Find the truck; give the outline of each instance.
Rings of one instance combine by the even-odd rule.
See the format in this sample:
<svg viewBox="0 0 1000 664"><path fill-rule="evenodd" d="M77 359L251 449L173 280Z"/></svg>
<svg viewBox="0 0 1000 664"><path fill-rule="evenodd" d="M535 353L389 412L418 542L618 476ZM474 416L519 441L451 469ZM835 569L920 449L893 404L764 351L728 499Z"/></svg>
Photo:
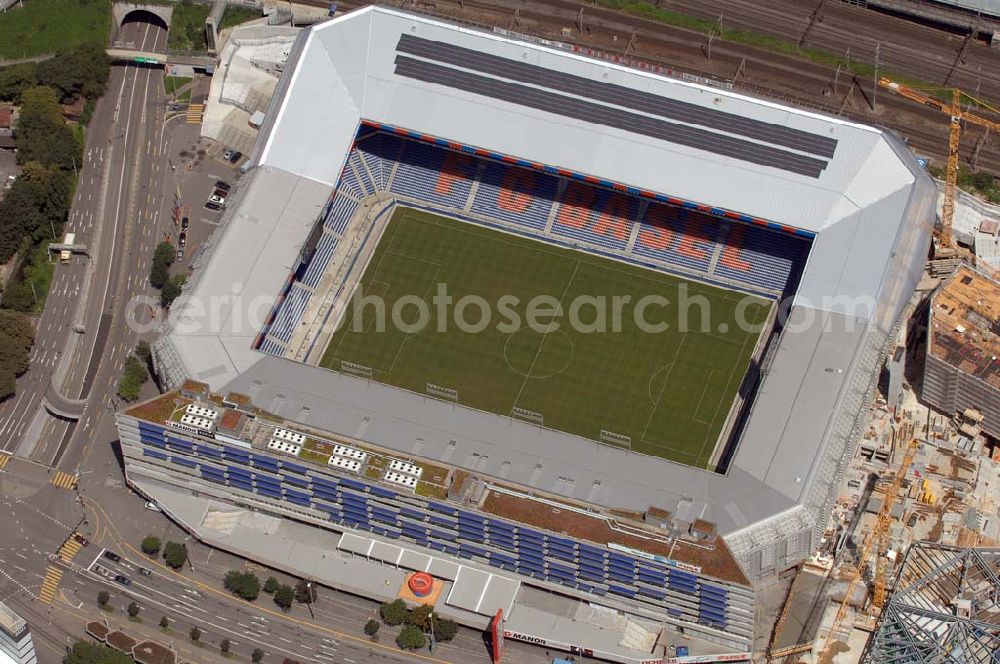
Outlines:
<svg viewBox="0 0 1000 664"><path fill-rule="evenodd" d="M60 252L60 263L67 264L71 261L72 253L69 249L64 248ZM63 245L73 245L75 242L75 233L66 233Z"/></svg>

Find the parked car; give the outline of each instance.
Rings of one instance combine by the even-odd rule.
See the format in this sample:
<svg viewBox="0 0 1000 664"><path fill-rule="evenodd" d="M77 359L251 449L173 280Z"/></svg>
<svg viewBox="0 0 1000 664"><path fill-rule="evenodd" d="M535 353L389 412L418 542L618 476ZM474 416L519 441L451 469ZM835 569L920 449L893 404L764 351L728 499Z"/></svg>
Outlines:
<svg viewBox="0 0 1000 664"><path fill-rule="evenodd" d="M227 192L231 191L231 186L229 183L219 180L221 181L216 181L214 185L215 189L218 189Z"/></svg>
<svg viewBox="0 0 1000 664"><path fill-rule="evenodd" d="M106 550L103 554L105 558L114 562L120 563L122 560L121 556L116 553L109 550Z"/></svg>
<svg viewBox="0 0 1000 664"><path fill-rule="evenodd" d="M152 572L148 569L143 567L139 567L138 570L139 573L144 576L150 576Z"/></svg>
<svg viewBox="0 0 1000 664"><path fill-rule="evenodd" d="M216 187L213 191L213 195L225 199L228 195L228 191L217 188Z"/></svg>
<svg viewBox="0 0 1000 664"><path fill-rule="evenodd" d="M127 587L131 585L131 580L127 577L123 575L119 574L114 577L115 581L120 584Z"/></svg>
<svg viewBox="0 0 1000 664"><path fill-rule="evenodd" d="M179 261L183 260L184 256L184 249L180 248L178 248L176 254L176 260Z"/></svg>
<svg viewBox="0 0 1000 664"><path fill-rule="evenodd" d="M181 231L185 231L188 229L189 225L189 218L187 217L183 217L181 221Z"/></svg>
<svg viewBox="0 0 1000 664"><path fill-rule="evenodd" d="M78 533L74 533L73 538L80 544L84 547L88 546L90 542L87 538Z"/></svg>
<svg viewBox="0 0 1000 664"><path fill-rule="evenodd" d="M235 164L243 156L241 152L237 151L230 151L231 153L227 159L231 164Z"/></svg>
<svg viewBox="0 0 1000 664"><path fill-rule="evenodd" d="M223 206L225 203L225 197L219 196L213 193L209 198L209 202L215 203L218 205Z"/></svg>
<svg viewBox="0 0 1000 664"><path fill-rule="evenodd" d="M209 201L205 203L204 207L209 210L214 211L219 211L223 208L219 204Z"/></svg>
<svg viewBox="0 0 1000 664"><path fill-rule="evenodd" d="M178 238L178 246L183 249L186 245L186 232L182 231L179 235Z"/></svg>

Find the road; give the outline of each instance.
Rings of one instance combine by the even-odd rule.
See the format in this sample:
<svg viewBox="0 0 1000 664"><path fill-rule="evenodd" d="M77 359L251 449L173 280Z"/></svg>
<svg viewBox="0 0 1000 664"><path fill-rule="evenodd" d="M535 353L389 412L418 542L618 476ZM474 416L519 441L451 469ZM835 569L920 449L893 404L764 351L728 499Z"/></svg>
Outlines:
<svg viewBox="0 0 1000 664"><path fill-rule="evenodd" d="M114 442L117 438L111 403L124 361L141 336L124 324L131 297L151 293L146 282L153 249L166 233L177 233L169 216L174 191L183 189L191 224L188 234L188 261L219 223L219 217L199 207L215 179L234 177L231 168L214 158L197 137L197 126L186 122L184 113L164 116L166 110L161 70L132 66L113 66L107 94L100 102L88 132L88 144L67 229L91 252L57 268L47 305L39 323L31 369L17 382L18 395L0 406L0 449L17 455L0 463L0 542L0 596L31 623L41 662L58 661L66 644L82 635L85 621L106 618L133 633L171 641L185 658L198 662L227 661L216 655L218 642L227 637L242 660L257 646L268 652L265 662L278 662L287 655L302 662L359 664L368 661L486 662L489 658L480 632L462 629L454 642L410 655L395 647L393 634L383 630L380 643L372 643L360 632L364 622L378 610L376 602L323 588L312 618L301 605L284 614L265 596L250 605L224 592L221 581L227 570L252 565L241 559L196 543L160 514L143 509L143 501L125 486ZM175 573L135 549L143 536L152 532L165 539L188 540L193 566ZM87 402L79 422L71 423L50 416L40 404L53 380L66 398ZM150 24L132 23L122 27L145 50L165 48L165 32ZM133 580L128 589L92 571L105 546L123 555L121 564L102 559L101 564ZM523 644L511 644L509 662L541 664L543 652ZM75 530L92 541L63 559L57 555ZM142 606L145 623L132 623L121 613L131 600ZM112 591L114 612L103 613L94 602L100 589ZM204 631L205 648L194 647L185 636L194 624ZM149 322L152 312L144 305L134 312L139 323ZM171 633L165 636L156 626L164 614L171 622ZM153 571L149 577L136 573L140 564ZM75 324L84 325L83 335L72 331ZM272 573L257 567L261 579Z"/></svg>
<svg viewBox="0 0 1000 664"><path fill-rule="evenodd" d="M0 405L0 448L40 463L75 472L86 451L84 442L110 413L106 409L124 362L138 337L124 325L124 312L131 295L142 290L150 256L157 240L152 230L159 211L159 200L153 194L161 163L158 159L164 106L163 70L134 66L113 66L106 96L99 102L87 136L87 148L79 174L79 184L65 231L76 233L76 242L87 246L90 256L76 255L71 264L57 266L46 308L39 323L29 371L18 380L16 397ZM40 404L52 384L64 397L87 401L82 416L76 424L50 416ZM166 31L147 23L130 23L122 28L147 50L165 50ZM83 325L84 333L74 332L74 325Z"/></svg>
<svg viewBox="0 0 1000 664"><path fill-rule="evenodd" d="M0 546L0 597L30 622L41 662L56 662L65 644L80 637L86 621L107 619L135 636L145 635L173 645L192 662L227 661L214 655L222 639L230 639L234 654L244 662L255 647L266 651L265 663L276 664L286 657L321 664L361 664L365 662L433 662L463 664L489 662L481 633L462 628L453 642L438 644L432 652L403 653L394 644L395 630L383 626L378 643L362 635L363 624L377 613L376 602L321 587L312 614L300 604L283 613L265 593L252 604L235 598L222 588L222 578L229 569L253 570L262 581L272 575L291 586L296 580L186 539L191 563L178 571L169 570L160 560L147 557L136 548L144 535L153 534L163 540L185 541L186 534L160 514L144 509L142 500L128 490L115 474L115 462L109 454L83 477L87 490L82 494L52 485L45 467L14 458L0 472L0 530L6 534ZM519 643L507 643L507 664L541 664L549 660L543 650ZM142 624L129 622L124 610L134 600L141 608ZM110 612L101 611L95 600L103 589L111 593ZM193 625L201 629L203 649L191 645L188 635ZM82 547L71 542L74 531L84 535L91 543ZM162 616L169 618L171 633L164 633L157 627ZM120 573L132 582L127 588L113 580ZM104 557L105 550L120 556L118 562ZM139 572L140 567L151 571L148 576ZM45 581L58 576L58 582Z"/></svg>

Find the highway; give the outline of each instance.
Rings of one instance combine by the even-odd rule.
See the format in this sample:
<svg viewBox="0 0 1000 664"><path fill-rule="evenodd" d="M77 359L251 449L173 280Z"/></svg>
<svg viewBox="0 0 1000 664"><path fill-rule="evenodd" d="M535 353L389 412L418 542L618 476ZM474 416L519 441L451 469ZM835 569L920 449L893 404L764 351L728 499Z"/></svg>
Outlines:
<svg viewBox="0 0 1000 664"><path fill-rule="evenodd" d="M278 662L287 656L302 662L359 664L366 661L486 662L489 658L480 632L462 629L454 642L410 655L399 650L388 632L375 644L363 635L360 628L378 609L373 601L323 588L311 615L299 604L285 614L264 594L253 605L231 596L221 586L225 572L253 564L195 542L162 515L144 509L142 500L125 486L116 448L117 432L114 425L115 390L124 362L141 336L126 325L126 314L145 324L156 312L145 305L127 313L133 295L153 294L146 281L154 247L173 226L168 216L176 188L191 189L194 205L213 180L233 175L221 162L205 163L192 170L182 168L176 153L198 139L195 125L184 124L184 114L166 117L162 70L134 65L116 66L87 133L87 146L66 231L88 248L89 256L76 255L71 264L57 266L48 302L39 322L30 370L17 381L17 396L0 405L0 451L15 457L0 459L0 596L31 623L40 662L58 662L65 646L82 635L85 622L104 618L138 636L150 636L172 643L188 661L225 662L217 653L219 640L229 637L235 654L245 661L256 646L269 653L264 662ZM139 541L148 533L189 543L192 565L176 573L138 551ZM164 51L167 34L160 28L145 23L126 23L122 34L144 51ZM41 402L55 385L63 404L84 403L78 422L53 417ZM542 651L523 644L510 644L508 663L542 663ZM189 243L217 226L219 217L196 208ZM133 580L127 589L91 570L98 563ZM144 624L130 623L123 609L133 599L143 608ZM114 612L98 609L95 598L101 589L112 591ZM194 624L204 632L204 649L190 643L186 634ZM92 540L90 546L65 548L74 531ZM105 546L124 557L121 564L100 557ZM171 633L165 636L156 626L164 614L171 622ZM140 564L153 572L149 577L136 573ZM253 565L262 580L272 573ZM296 581L274 573L286 583Z"/></svg>
<svg viewBox="0 0 1000 664"><path fill-rule="evenodd" d="M0 406L0 449L75 474L85 452L84 442L113 419L107 407L125 360L138 338L124 324L124 307L132 295L143 290L151 253L158 239L154 230L160 207L155 186L161 163L158 159L164 107L163 72L159 68L132 66L113 66L106 96L99 102L87 136L87 147L79 173L79 184L65 231L76 233L76 243L88 246L89 256L75 255L71 265L59 265L38 327L29 371L18 380L16 396ZM87 402L77 423L52 417L42 405L42 398L53 387L67 399ZM146 50L163 51L166 44L166 31L147 23L127 23L122 29ZM74 325L82 325L83 333L74 332Z"/></svg>

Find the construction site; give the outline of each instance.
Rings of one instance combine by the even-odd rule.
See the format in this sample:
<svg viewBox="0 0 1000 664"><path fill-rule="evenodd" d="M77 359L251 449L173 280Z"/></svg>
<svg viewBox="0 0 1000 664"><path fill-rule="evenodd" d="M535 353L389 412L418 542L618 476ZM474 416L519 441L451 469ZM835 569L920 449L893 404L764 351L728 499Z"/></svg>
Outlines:
<svg viewBox="0 0 1000 664"><path fill-rule="evenodd" d="M921 94L883 79L879 84L913 100L954 112L950 140L953 147L940 197L939 223L924 278L913 295L894 350L887 359L868 424L849 464L820 550L794 572L767 648L770 662L993 662L1000 651L1000 511L997 497L1000 484L1000 363L1000 283L990 262L981 258L975 244L953 232L954 218L980 217L974 233L994 233L1000 208L959 198L956 184L962 119L973 117L961 109L962 92L951 90L952 104L930 102ZM989 121L975 116L974 124L989 126Z"/></svg>

